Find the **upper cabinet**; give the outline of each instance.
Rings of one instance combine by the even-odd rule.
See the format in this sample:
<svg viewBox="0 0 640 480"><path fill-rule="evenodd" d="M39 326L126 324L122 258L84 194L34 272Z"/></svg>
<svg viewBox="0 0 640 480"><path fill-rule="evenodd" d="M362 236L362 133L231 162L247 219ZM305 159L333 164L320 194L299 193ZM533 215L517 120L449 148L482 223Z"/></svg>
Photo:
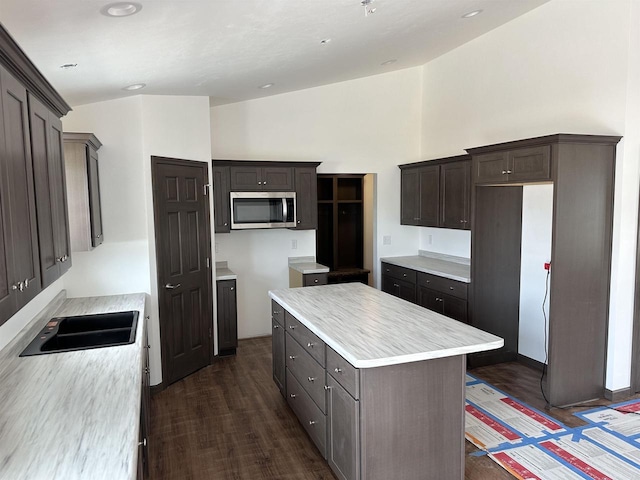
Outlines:
<svg viewBox="0 0 640 480"><path fill-rule="evenodd" d="M470 174L471 164L469 155L462 155L412 164L401 165L401 224L431 227L440 227L456 229L469 229L470 197Z"/></svg>
<svg viewBox="0 0 640 480"><path fill-rule="evenodd" d="M547 145L527 148L518 148L508 151L500 151L474 155L473 172L473 180L475 184L490 184L551 181L551 147Z"/></svg>
<svg viewBox="0 0 640 480"><path fill-rule="evenodd" d="M68 268L69 262L66 222L66 208L61 177L63 162L60 146L60 117L66 114L70 108L30 61L4 28L0 25L0 326L7 320ZM66 257L66 263L58 260Z"/></svg>
<svg viewBox="0 0 640 480"><path fill-rule="evenodd" d="M293 169L289 167L271 166L264 167L250 166L232 166L230 169L231 181L230 179L231 191L276 191L281 192L294 190L293 175Z"/></svg>
<svg viewBox="0 0 640 480"><path fill-rule="evenodd" d="M31 140L37 212L38 233L40 252L40 265L43 288L49 285L69 269L71 264L68 214L64 172L64 162L62 132L62 123L58 117L33 96L29 94L29 115L31 127Z"/></svg>
<svg viewBox="0 0 640 480"><path fill-rule="evenodd" d="M212 160L214 212L214 221L215 233L229 233L231 229L230 192L255 192L264 191L287 192L296 191L296 230L317 229L317 191L316 172L319 162L291 162L255 161Z"/></svg>
<svg viewBox="0 0 640 480"><path fill-rule="evenodd" d="M65 132L63 136L64 140L64 152L66 164L66 179L70 216L69 220L71 247L71 251L88 251L102 244L104 240L101 209L98 160L98 150L102 144L93 133L75 133Z"/></svg>

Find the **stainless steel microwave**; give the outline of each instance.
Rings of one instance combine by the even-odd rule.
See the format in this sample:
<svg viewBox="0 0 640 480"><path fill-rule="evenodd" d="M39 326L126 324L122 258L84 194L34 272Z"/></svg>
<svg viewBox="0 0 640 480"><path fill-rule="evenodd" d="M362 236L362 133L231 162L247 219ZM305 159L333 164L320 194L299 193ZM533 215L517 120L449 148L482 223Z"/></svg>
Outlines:
<svg viewBox="0 0 640 480"><path fill-rule="evenodd" d="M231 229L255 229L278 228L288 228L296 226L296 192L230 192L231 218Z"/></svg>

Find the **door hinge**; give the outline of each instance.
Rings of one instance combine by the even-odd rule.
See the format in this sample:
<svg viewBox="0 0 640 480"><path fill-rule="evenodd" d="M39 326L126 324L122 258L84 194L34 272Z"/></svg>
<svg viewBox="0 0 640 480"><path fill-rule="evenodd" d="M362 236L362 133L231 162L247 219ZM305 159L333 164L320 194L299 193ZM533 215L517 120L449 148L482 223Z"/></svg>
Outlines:
<svg viewBox="0 0 640 480"><path fill-rule="evenodd" d="M203 188L204 195L208 195L209 193L209 189L211 186L211 184L205 184L204 183Z"/></svg>
<svg viewBox="0 0 640 480"><path fill-rule="evenodd" d="M210 259L208 258L206 258L206 268L210 268Z"/></svg>

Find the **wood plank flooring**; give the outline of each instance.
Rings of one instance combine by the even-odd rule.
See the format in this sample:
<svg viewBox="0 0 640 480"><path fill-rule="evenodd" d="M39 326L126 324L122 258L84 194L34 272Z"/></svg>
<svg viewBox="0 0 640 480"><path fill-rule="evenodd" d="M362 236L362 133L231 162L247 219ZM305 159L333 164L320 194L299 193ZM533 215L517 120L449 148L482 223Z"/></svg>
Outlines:
<svg viewBox="0 0 640 480"><path fill-rule="evenodd" d="M332 480L336 478L311 442L273 383L271 372L271 338L240 340L236 356L223 359L174 384L152 398L150 449L150 480ZM539 371L517 363L508 363L475 369L472 373L536 408L544 410L544 403L539 388ZM513 480L513 477L485 456L477 457L467 455L478 450L466 441L465 480ZM584 424L568 410L553 409L547 413L569 426L578 426ZM603 400L596 403L609 403Z"/></svg>

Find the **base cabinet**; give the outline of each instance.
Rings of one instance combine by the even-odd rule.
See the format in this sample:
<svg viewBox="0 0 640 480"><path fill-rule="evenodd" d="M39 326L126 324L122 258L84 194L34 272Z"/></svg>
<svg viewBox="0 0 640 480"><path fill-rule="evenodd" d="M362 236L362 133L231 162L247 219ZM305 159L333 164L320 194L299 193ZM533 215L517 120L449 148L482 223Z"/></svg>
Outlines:
<svg viewBox="0 0 640 480"><path fill-rule="evenodd" d="M149 448L148 443L150 424L150 379L149 356L149 348L147 328L145 323L144 330L143 361L141 402L140 419L139 447L138 458L138 469L137 480L143 480L149 477Z"/></svg>
<svg viewBox="0 0 640 480"><path fill-rule="evenodd" d="M273 378L281 393L285 396L285 335L284 326L278 323L276 319L272 317L272 346Z"/></svg>
<svg viewBox="0 0 640 480"><path fill-rule="evenodd" d="M359 402L350 395L331 375L327 373L327 460L335 475L341 480L350 480L360 478L360 464L359 460L360 442L359 434L360 430Z"/></svg>
<svg viewBox="0 0 640 480"><path fill-rule="evenodd" d="M229 355L235 355L238 341L237 334L237 308L236 285L236 280L220 280L216 282L217 296L218 341L218 351L220 356Z"/></svg>

